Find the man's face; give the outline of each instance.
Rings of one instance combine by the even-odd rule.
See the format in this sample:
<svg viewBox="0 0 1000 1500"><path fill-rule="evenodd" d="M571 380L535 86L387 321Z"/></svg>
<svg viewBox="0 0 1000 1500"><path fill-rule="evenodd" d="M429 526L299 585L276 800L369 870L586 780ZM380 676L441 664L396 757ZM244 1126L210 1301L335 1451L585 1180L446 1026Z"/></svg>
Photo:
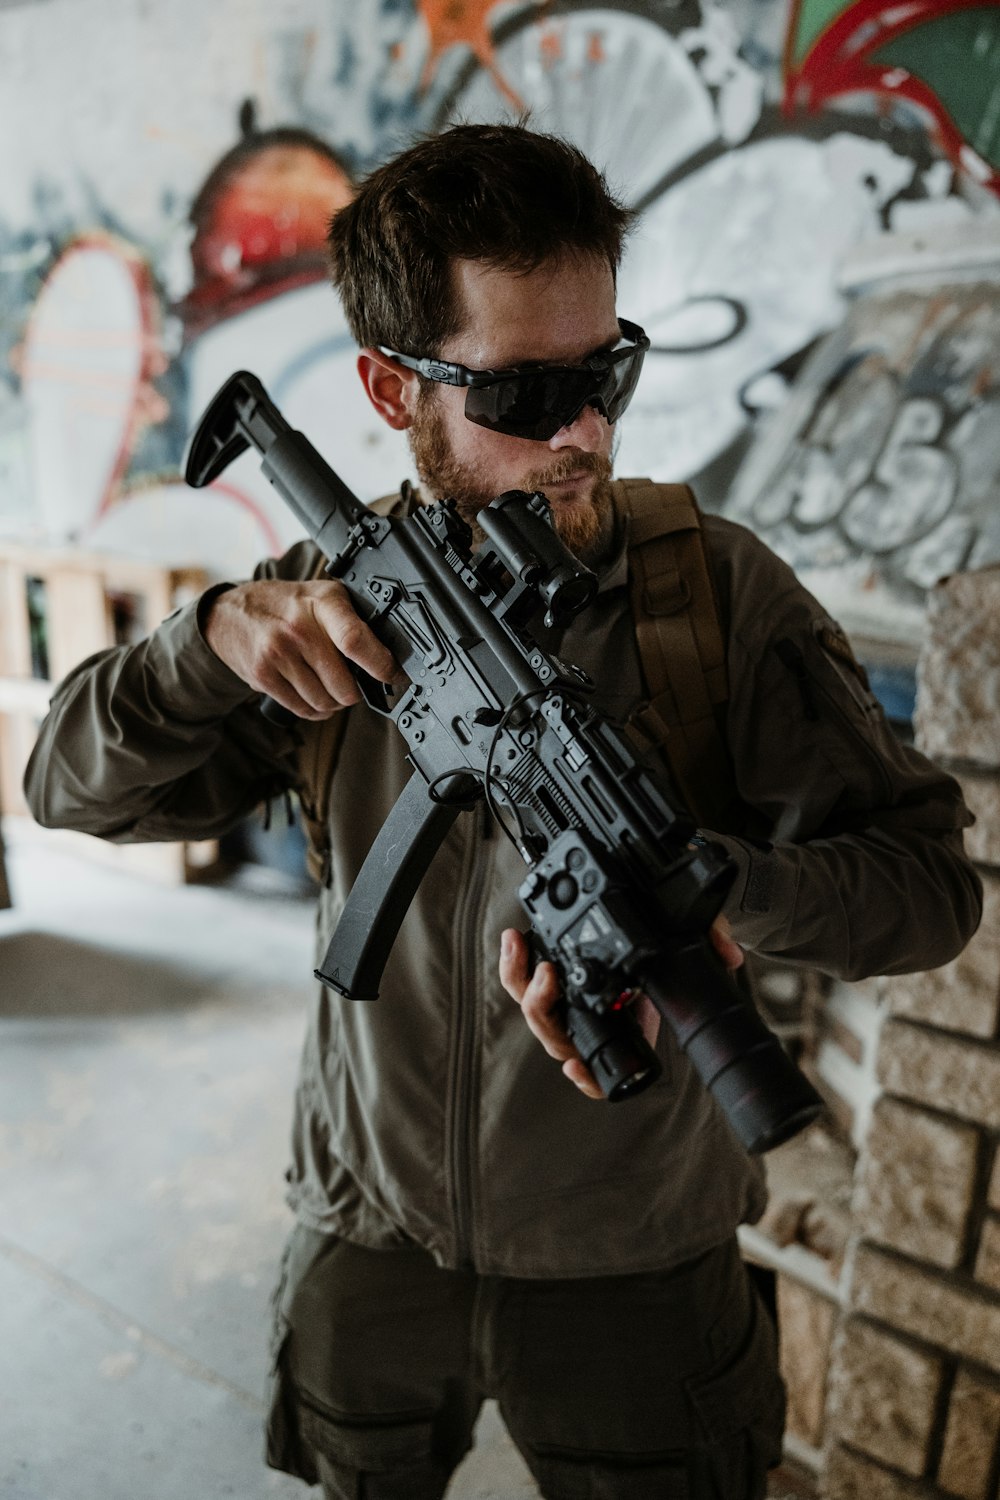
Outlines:
<svg viewBox="0 0 1000 1500"><path fill-rule="evenodd" d="M418 474L434 498L454 498L466 519L472 521L481 508L507 489L542 490L550 501L557 530L564 541L582 560L594 559L606 545L613 525L609 486L614 429L594 407L586 407L574 421L544 442L490 432L464 416L465 389L435 384L422 387L409 434ZM440 358L476 369L507 368L527 363L577 364L593 353L613 346L620 336L612 271L605 260L568 256L525 274L491 268L477 262L457 261L453 269L456 290L466 314L463 331L445 342Z"/></svg>

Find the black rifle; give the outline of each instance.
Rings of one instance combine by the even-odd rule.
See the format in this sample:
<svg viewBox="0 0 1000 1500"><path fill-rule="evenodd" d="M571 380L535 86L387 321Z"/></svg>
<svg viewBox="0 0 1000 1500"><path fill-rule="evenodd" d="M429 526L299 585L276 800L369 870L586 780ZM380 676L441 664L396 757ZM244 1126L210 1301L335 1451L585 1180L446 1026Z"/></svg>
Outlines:
<svg viewBox="0 0 1000 1500"><path fill-rule="evenodd" d="M638 994L649 995L748 1151L764 1151L791 1137L817 1116L822 1102L722 966L707 935L736 874L722 846L697 841L695 823L679 805L664 774L651 771L622 731L587 704L588 678L532 641L529 622L544 608L546 625L561 624L593 600L597 581L558 540L544 495L511 491L495 499L477 517L486 539L473 555L471 531L450 500L419 507L403 521L375 516L353 495L303 435L291 429L255 375L238 371L214 397L192 439L185 468L188 484L204 487L250 444L263 455L262 469L328 560L327 575L344 583L354 607L407 673L409 684L398 696L356 668L360 691L372 710L392 718L407 742L414 773L371 847L316 976L351 1000L375 999L389 951L417 887L456 816L484 799L529 866L518 895L530 920L533 949L554 962L564 991L566 1030L610 1101L626 1099L653 1083L662 1069L628 1006ZM266 701L270 716L290 721L288 712Z"/></svg>

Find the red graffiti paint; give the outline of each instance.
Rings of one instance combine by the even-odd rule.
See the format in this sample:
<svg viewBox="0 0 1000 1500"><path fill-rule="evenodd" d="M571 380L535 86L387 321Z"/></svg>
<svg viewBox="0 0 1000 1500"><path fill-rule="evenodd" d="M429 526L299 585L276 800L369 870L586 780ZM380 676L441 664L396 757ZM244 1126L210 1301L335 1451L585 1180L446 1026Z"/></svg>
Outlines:
<svg viewBox="0 0 1000 1500"><path fill-rule="evenodd" d="M258 142L252 137L220 164L198 196L190 215L196 231L191 248L194 286L180 307L188 337L283 290L321 280L325 274L324 250L330 219L354 194L347 172L323 148L301 141L270 140L265 136Z"/></svg>
<svg viewBox="0 0 1000 1500"><path fill-rule="evenodd" d="M587 62L595 64L600 64L606 62L606 52L603 38L600 32L595 31L589 34L587 46Z"/></svg>
<svg viewBox="0 0 1000 1500"><path fill-rule="evenodd" d="M1000 47L1000 17L992 18L981 0L856 0L842 7L816 34L803 43L802 33L806 23L803 0L793 0L784 56L784 108L788 115L799 109L813 112L835 99L865 92L887 100L904 99L917 106L930 119L932 134L942 151L983 185L1000 195L1000 166L975 150L955 119L960 103L950 92L944 94L922 75L918 63L903 67L893 56L893 44L906 42L912 55L922 29L964 13L983 12L983 27L993 26L992 47ZM974 68L977 60L970 56L968 66Z"/></svg>
<svg viewBox="0 0 1000 1500"><path fill-rule="evenodd" d="M557 29L542 31L539 40L539 51L544 65L548 70L554 67L561 61L563 54L563 42L561 34Z"/></svg>

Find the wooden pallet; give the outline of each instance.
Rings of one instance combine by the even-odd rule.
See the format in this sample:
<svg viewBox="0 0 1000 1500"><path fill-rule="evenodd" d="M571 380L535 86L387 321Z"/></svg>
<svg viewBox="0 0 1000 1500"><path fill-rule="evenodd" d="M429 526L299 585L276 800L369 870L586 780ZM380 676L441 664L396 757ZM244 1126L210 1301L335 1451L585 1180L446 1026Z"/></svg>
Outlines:
<svg viewBox="0 0 1000 1500"><path fill-rule="evenodd" d="M124 557L4 543L0 544L0 811L9 816L29 816L22 789L23 774L54 687L70 670L96 651L141 639L178 606L198 596L208 584L205 573L199 568L168 568ZM170 883L179 882L213 862L218 852L213 840L202 844L110 845L82 834L57 836L102 859ZM44 629L32 632L30 598L36 602L36 616L44 617Z"/></svg>

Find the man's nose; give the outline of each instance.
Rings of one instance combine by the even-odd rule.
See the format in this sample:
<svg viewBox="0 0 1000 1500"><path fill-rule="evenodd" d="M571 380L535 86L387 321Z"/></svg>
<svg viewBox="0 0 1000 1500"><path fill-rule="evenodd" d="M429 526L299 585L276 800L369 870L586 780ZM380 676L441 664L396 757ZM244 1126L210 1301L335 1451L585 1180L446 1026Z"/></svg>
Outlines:
<svg viewBox="0 0 1000 1500"><path fill-rule="evenodd" d="M554 452L570 446L588 452L599 452L606 444L609 425L604 417L595 406L587 404L572 421L558 430L547 443Z"/></svg>

